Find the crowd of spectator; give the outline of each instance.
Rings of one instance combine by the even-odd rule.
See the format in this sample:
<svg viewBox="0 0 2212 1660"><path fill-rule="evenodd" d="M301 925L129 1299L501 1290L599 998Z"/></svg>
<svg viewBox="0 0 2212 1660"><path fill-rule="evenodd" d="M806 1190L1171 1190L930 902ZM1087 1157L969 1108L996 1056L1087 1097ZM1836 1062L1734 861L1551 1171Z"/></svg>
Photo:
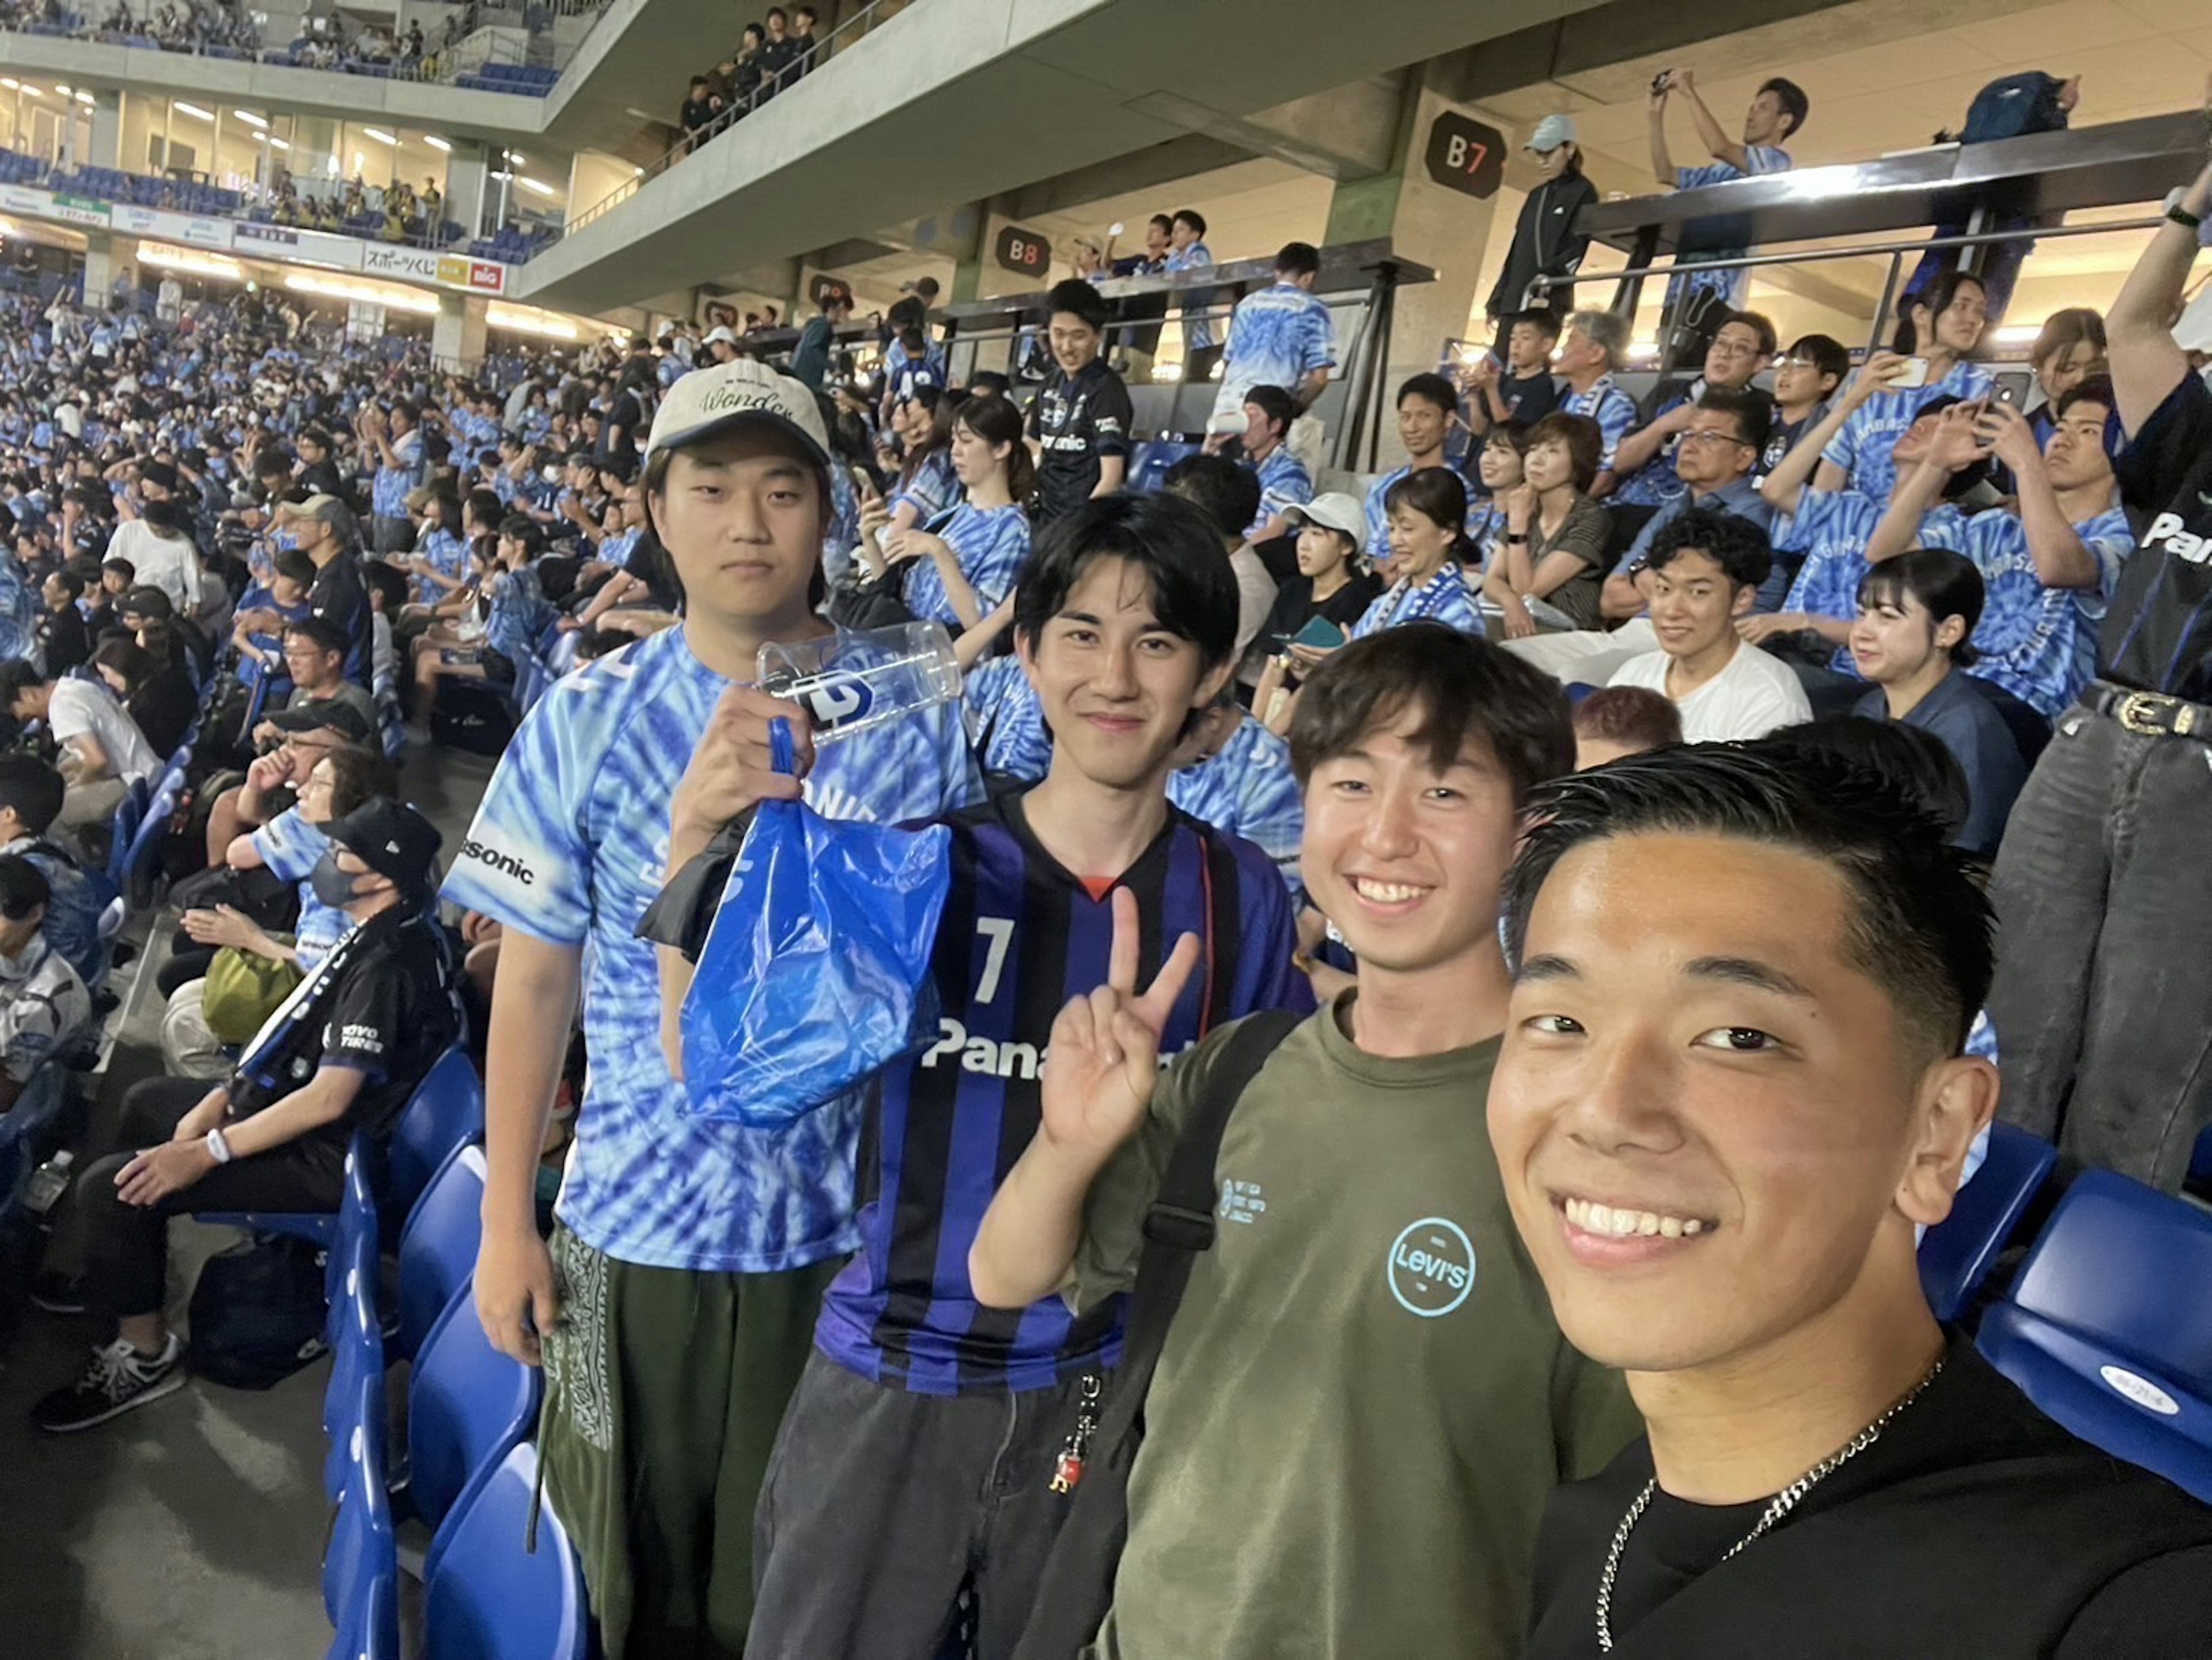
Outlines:
<svg viewBox="0 0 2212 1660"><path fill-rule="evenodd" d="M501 1350L545 1370L545 1494L578 1548L605 1653L1326 1655L1669 1653L1739 1643L1832 1574L1817 1654L1902 1653L1940 1617L1963 1653L2179 1653L2212 1636L2212 1511L2046 1420L1926 1306L1914 1262L2005 1116L2090 1165L2177 1190L2206 1122L2207 900L2190 841L2212 800L2211 394L2168 332L2212 195L2210 167L2179 199L2111 311L2052 317L2015 381L1986 365L1987 289L1964 268L1917 292L1863 364L1686 271L1668 316L1695 359L1632 396L1626 318L1505 295L1490 355L1396 389L1402 465L1372 481L1321 478L1313 410L1339 364L1316 249L1291 242L1220 327L1186 319L1188 374L1220 381L1206 446L1138 489L1134 411L1091 281L1051 288L1031 396L1006 374L957 374L921 291L884 313L867 374L843 353L854 300L832 284L781 371L756 333L690 326L457 374L252 297L179 319L25 305L0 339L1 696L23 753L0 759L0 1090L11 1128L98 1020L109 840L139 783L173 770L185 789L160 851L181 910L161 957L164 1061L69 1201L80 1256L40 1297L113 1318L83 1376L37 1406L44 1429L82 1430L182 1388L187 1354L161 1313L170 1214L337 1207L347 1139L377 1131L458 1037L483 1056L489 1114L476 1310ZM949 890L926 955L932 1037L791 1122L756 1123L687 1066L703 930L757 808L802 799L830 820L931 822ZM763 648L920 623L943 628L959 698L836 734L756 685ZM441 887L438 831L400 800L391 762L442 747L501 757ZM1734 144L1677 71L1652 96L1688 99L1717 167L1751 171L1807 118L1802 93L1770 82ZM809 38L764 26L699 126L752 106ZM1144 269L1210 267L1204 217L1186 209L1148 226ZM580 1091L551 1237L536 1204L562 1091ZM222 954L252 960L268 1006L240 1025Z"/></svg>
<svg viewBox="0 0 2212 1660"><path fill-rule="evenodd" d="M762 21L745 23L734 46L719 63L691 78L677 116L687 150L696 148L774 98L817 66L823 51L817 34L820 15L814 6L802 4L792 9L771 6Z"/></svg>

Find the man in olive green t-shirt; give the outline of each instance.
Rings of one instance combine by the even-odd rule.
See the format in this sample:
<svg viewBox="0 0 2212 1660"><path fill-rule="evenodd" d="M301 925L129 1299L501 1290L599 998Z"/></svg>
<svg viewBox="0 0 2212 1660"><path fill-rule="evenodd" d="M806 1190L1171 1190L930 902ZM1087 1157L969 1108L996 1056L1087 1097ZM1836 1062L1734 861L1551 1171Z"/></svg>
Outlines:
<svg viewBox="0 0 2212 1660"><path fill-rule="evenodd" d="M1339 1660L1415 1654L1511 1657L1525 1628L1537 1525L1550 1488L1600 1468L1641 1430L1621 1381L1567 1347L1513 1226L1485 1128L1483 1110L1509 991L1498 934L1498 891L1527 792L1573 763L1568 709L1556 684L1483 641L1416 623L1345 647L1308 681L1291 737L1307 805L1303 855L1309 891L1360 958L1358 986L1291 1033L1246 1090L1222 1140L1216 1243L1195 1261L1146 1402L1146 1436L1130 1478L1130 1529L1108 1618L1091 1652L1101 1660ZM1222 1050L1218 1033L1161 1074L1156 1034L1194 954L1182 950L1142 995L1127 976L1062 1013L1044 1077L1043 1126L994 1199L969 1261L979 1299L1015 1307L1060 1286L1082 1306L1133 1285L1144 1221L1187 1115Z"/></svg>

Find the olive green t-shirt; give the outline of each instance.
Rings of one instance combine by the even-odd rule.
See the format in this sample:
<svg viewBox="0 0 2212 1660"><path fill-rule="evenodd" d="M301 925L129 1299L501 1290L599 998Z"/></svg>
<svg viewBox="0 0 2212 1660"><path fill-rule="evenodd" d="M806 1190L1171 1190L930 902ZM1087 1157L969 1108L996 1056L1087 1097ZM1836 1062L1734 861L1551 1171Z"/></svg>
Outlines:
<svg viewBox="0 0 2212 1660"><path fill-rule="evenodd" d="M1227 1128L1216 1170L1220 1198L1214 1247L1196 1259L1146 1404L1146 1437L1131 1475L1129 1535L1094 1660L1363 1660L1442 1654L1468 1660L1517 1656L1524 1635L1540 1511L1553 1486L1595 1473L1643 1429L1620 1378L1568 1347L1511 1222L1485 1123L1497 1042L1409 1061L1364 1055L1345 1032L1353 992L1293 1031L1248 1088ZM1133 1285L1143 1221L1195 1095L1221 1051L1218 1032L1164 1075L1148 1122L1093 1187L1075 1268L1078 1307Z"/></svg>

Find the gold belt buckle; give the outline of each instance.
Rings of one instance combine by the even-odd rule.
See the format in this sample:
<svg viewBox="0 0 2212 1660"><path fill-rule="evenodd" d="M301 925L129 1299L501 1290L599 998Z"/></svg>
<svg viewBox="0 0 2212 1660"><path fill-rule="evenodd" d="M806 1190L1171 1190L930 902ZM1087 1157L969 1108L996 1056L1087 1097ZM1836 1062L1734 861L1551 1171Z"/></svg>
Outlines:
<svg viewBox="0 0 2212 1660"><path fill-rule="evenodd" d="M2152 736L2163 735L2170 729L2156 721L2155 716L2161 706L2173 701L2155 694L2134 690L2121 699L2114 712L2123 728L2136 735Z"/></svg>

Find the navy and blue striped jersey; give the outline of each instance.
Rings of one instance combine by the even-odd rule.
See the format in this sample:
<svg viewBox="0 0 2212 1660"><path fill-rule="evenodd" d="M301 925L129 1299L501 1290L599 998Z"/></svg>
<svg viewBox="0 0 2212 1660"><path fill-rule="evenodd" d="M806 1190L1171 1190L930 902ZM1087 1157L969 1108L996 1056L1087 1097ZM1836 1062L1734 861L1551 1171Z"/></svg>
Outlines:
<svg viewBox="0 0 2212 1660"><path fill-rule="evenodd" d="M1041 1122L1041 1072L1053 1025L1066 1003L1106 982L1112 933L1111 891L1097 897L1036 841L1024 817L1022 795L1007 794L949 818L952 878L932 959L942 1020L937 1042L879 1075L872 1093L862 1162L861 1251L830 1289L817 1328L817 1344L832 1360L869 1379L928 1395L1042 1388L1119 1358L1119 1302L1076 1316L1057 1295L1018 1311L978 1305L968 1280L968 1254L987 1207ZM1212 831L1173 809L1164 830L1115 885L1133 891L1142 919L1138 985L1146 985L1182 933L1197 933L1206 950L1162 1037L1163 1059L1189 1048L1214 1026L1261 1008L1311 1006L1310 988L1293 968L1290 898L1273 862L1255 845Z"/></svg>

